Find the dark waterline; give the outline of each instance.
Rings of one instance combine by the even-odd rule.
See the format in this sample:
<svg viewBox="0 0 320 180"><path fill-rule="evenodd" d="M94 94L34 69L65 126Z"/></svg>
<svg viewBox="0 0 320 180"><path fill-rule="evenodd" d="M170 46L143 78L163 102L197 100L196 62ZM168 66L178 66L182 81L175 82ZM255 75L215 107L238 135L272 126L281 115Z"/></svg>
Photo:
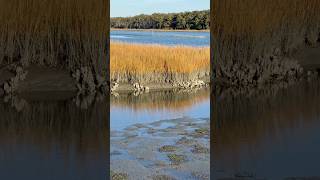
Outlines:
<svg viewBox="0 0 320 180"><path fill-rule="evenodd" d="M110 35L111 40L129 43L153 44L167 45L172 46L180 45L189 46L210 46L210 33L208 32L180 32L182 31L177 32L167 31L169 32L163 31L137 31L115 30L111 30Z"/></svg>
<svg viewBox="0 0 320 180"><path fill-rule="evenodd" d="M106 179L107 175L108 163L109 155L107 150L109 138L108 135L108 100L104 100L91 104L87 102L80 102L77 107L76 99L42 101L36 100L30 100L16 97L4 104L1 98L0 109L1 116L0 121L0 179L17 180L23 179L60 180L71 180ZM83 103L88 104L87 109Z"/></svg>
<svg viewBox="0 0 320 180"><path fill-rule="evenodd" d="M320 177L319 165L320 159L319 153L320 149L320 80L313 82L301 82L286 89L271 88L263 90L259 93L249 97L242 95L235 97L226 95L214 103L215 110L213 136L213 159L214 175L215 179L245 176L255 179L282 179L290 177L311 177L315 176Z"/></svg>

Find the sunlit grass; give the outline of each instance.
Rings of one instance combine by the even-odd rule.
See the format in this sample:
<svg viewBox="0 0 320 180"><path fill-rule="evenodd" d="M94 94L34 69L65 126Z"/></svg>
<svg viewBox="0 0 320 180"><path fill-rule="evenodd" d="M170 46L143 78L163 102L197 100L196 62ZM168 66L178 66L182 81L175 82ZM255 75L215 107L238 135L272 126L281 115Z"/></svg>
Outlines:
<svg viewBox="0 0 320 180"><path fill-rule="evenodd" d="M107 69L107 50L106 45L108 34L108 21L109 17L107 1L97 0L22 0L0 0L0 64L5 64L13 62L20 62L25 65L32 63L53 66L73 68L85 65L90 66L97 72Z"/></svg>
<svg viewBox="0 0 320 180"><path fill-rule="evenodd" d="M174 74L189 74L203 72L210 72L210 51L209 47L195 47L177 46L173 47L158 45L150 45L134 44L115 42L111 42L110 49L110 64L111 78L117 78L126 77L128 78L134 76L137 78L140 76L143 77L154 75L163 76L164 79L166 76L170 76Z"/></svg>
<svg viewBox="0 0 320 180"><path fill-rule="evenodd" d="M217 0L212 3L211 9L212 31L213 42L214 41L215 61L216 65L233 61L240 62L249 62L254 60L259 56L272 54L277 49L281 50L282 55L286 53L307 41L314 44L319 39L320 27L320 0L271 0L267 1L259 0Z"/></svg>

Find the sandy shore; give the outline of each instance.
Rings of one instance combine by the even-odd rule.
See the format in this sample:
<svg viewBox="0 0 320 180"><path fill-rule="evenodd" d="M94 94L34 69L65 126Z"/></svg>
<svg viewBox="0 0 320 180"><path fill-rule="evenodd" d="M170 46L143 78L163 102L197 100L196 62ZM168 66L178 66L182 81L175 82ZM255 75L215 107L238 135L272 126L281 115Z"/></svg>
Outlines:
<svg viewBox="0 0 320 180"><path fill-rule="evenodd" d="M111 147L110 151L111 155L111 176L113 180L120 179L124 180L145 179L156 179L154 180L165 179L169 180L178 179L209 179L210 159L210 143L209 141L210 133L209 129L210 125L209 118L201 119L179 118L181 119L163 120L147 124L136 124L119 131L111 130Z"/></svg>

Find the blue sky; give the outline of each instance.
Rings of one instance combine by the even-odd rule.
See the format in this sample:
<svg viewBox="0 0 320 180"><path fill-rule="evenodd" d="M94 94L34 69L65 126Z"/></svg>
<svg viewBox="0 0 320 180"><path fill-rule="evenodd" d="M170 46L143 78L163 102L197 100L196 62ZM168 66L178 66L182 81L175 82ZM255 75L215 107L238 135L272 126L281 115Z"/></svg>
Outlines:
<svg viewBox="0 0 320 180"><path fill-rule="evenodd" d="M157 12L163 13L180 12L198 10L205 10L210 9L210 0L111 0L111 5L110 9L111 13L111 17L123 17L132 16L140 14L151 14Z"/></svg>

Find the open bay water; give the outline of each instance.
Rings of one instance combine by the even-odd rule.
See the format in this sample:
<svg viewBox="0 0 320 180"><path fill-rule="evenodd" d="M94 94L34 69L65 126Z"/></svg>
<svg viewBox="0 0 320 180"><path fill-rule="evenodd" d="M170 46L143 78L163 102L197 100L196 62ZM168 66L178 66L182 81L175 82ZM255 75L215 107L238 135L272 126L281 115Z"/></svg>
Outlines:
<svg viewBox="0 0 320 180"><path fill-rule="evenodd" d="M123 30L111 30L110 35L111 40L113 41L117 41L129 43L152 44L157 44L171 46L193 46L197 47L206 46L210 46L210 33L201 31L197 32L191 31L190 32L186 31L150 31L145 31Z"/></svg>

